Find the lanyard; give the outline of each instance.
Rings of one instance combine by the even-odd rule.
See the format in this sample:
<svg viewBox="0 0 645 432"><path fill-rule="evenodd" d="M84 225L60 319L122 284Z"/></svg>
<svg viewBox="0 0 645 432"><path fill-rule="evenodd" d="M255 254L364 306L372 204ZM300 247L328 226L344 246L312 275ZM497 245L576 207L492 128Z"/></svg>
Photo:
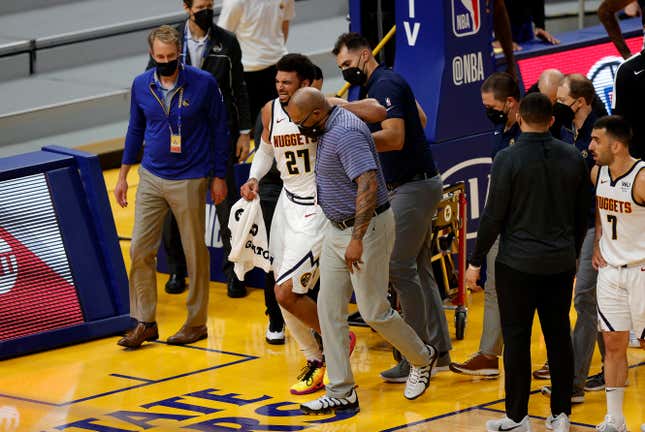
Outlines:
<svg viewBox="0 0 645 432"><path fill-rule="evenodd" d="M177 122L178 128L177 126L178 131L177 135L181 136L182 120L182 115L181 115L183 103L183 94L184 90L182 85L172 96L174 99L174 95L178 92L179 94L177 112L177 116L178 120ZM172 105L166 110L166 105L152 88L152 83L150 89L150 90L155 98L162 107L166 116L167 123L170 131L170 136L174 135L173 129L170 120L170 108Z"/></svg>

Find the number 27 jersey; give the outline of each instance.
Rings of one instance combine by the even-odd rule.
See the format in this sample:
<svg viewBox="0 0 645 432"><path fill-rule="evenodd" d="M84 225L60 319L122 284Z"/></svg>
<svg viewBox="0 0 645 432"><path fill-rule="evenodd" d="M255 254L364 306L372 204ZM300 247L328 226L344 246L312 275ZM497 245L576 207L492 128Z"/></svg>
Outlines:
<svg viewBox="0 0 645 432"><path fill-rule="evenodd" d="M277 167L286 190L302 198L313 198L316 194L316 187L314 170L317 145L317 140L301 135L297 125L293 123L277 97L273 102L272 109L272 116L269 134L270 145L272 146Z"/></svg>
<svg viewBox="0 0 645 432"><path fill-rule="evenodd" d="M596 183L596 202L602 227L602 236L600 240L600 252L607 263L615 267L642 262L645 258L645 207L634 201L633 190L634 183L639 172L645 168L645 161L637 161L627 173L613 181L606 165L600 167Z"/></svg>

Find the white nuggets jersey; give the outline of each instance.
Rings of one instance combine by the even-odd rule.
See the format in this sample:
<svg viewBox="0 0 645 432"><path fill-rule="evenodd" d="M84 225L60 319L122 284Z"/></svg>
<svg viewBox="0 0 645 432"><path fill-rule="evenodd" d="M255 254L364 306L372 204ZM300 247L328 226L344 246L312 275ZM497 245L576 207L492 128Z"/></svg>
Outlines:
<svg viewBox="0 0 645 432"><path fill-rule="evenodd" d="M272 146L277 167L281 175L285 190L301 198L313 198L316 194L316 187L314 170L317 146L317 140L305 136L300 133L297 125L293 123L277 97L273 102L272 111L272 119L269 134L269 142Z"/></svg>
<svg viewBox="0 0 645 432"><path fill-rule="evenodd" d="M637 204L634 200L632 189L636 177L641 170L645 169L645 162L641 160L635 163L631 169L623 176L613 181L610 176L608 166L600 167L596 185L596 200L602 226L602 236L600 240L600 249L602 256L607 263L615 267L632 264L639 263L645 260L645 206Z"/></svg>

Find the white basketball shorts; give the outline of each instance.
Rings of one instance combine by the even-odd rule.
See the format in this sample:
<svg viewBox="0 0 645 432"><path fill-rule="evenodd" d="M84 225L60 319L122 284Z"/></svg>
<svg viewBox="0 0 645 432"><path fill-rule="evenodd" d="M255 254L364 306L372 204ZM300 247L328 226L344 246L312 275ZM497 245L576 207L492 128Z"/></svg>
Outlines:
<svg viewBox="0 0 645 432"><path fill-rule="evenodd" d="M634 330L638 338L645 339L645 263L629 267L615 267L607 265L599 270L597 282L597 292L599 325L600 331L625 331Z"/></svg>
<svg viewBox="0 0 645 432"><path fill-rule="evenodd" d="M319 205L303 205L292 202L283 190L278 200L271 225L269 249L274 257L273 267L276 278L276 282L279 286L289 279L293 281L292 291L299 294L304 294L314 287L319 277L319 260L324 232L328 222Z"/></svg>

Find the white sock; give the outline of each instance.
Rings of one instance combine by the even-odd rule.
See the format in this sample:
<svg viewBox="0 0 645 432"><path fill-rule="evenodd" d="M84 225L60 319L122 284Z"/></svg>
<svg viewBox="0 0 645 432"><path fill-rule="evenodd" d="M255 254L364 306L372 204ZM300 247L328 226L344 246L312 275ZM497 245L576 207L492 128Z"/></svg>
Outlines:
<svg viewBox="0 0 645 432"><path fill-rule="evenodd" d="M299 320L298 318L282 307L280 307L287 328L299 346L307 360L317 360L322 362L323 357L319 347L318 343L312 333L311 329Z"/></svg>
<svg viewBox="0 0 645 432"><path fill-rule="evenodd" d="M606 387L607 413L609 415L615 420L618 425L622 424L624 422L623 409L624 387Z"/></svg>

